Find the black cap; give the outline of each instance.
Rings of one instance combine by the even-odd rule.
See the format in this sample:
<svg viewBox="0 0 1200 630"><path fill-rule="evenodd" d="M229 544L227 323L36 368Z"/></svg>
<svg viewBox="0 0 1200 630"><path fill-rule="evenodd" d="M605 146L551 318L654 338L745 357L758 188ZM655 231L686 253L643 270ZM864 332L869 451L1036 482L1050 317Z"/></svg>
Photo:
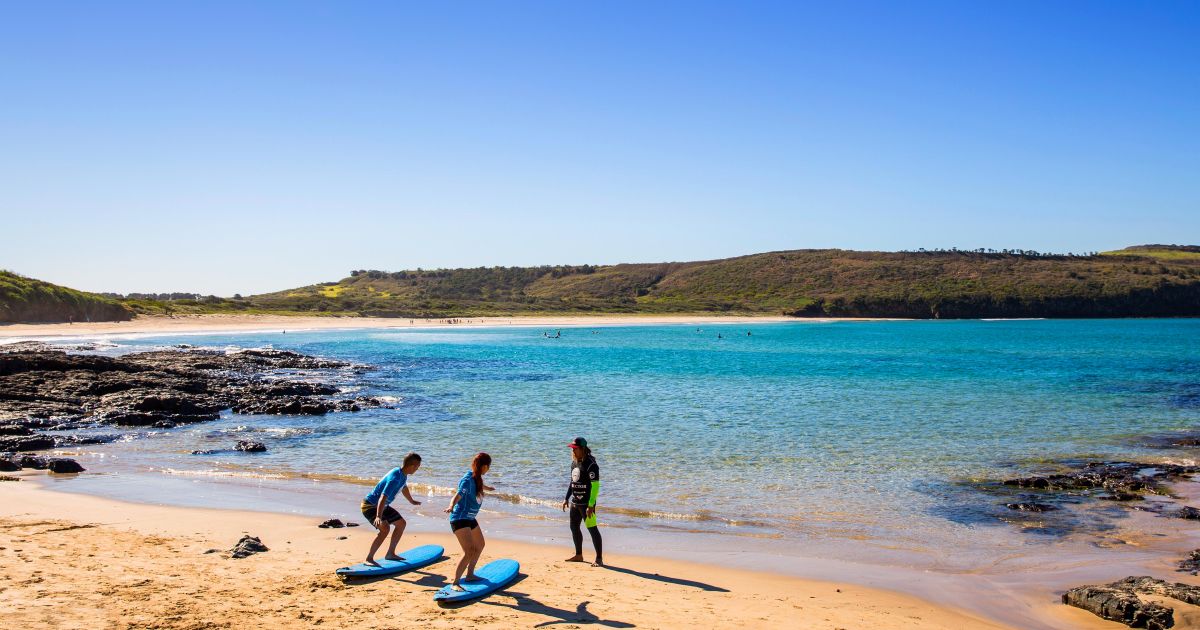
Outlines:
<svg viewBox="0 0 1200 630"><path fill-rule="evenodd" d="M587 448L587 440L581 437L576 437L573 441L569 446L572 448Z"/></svg>

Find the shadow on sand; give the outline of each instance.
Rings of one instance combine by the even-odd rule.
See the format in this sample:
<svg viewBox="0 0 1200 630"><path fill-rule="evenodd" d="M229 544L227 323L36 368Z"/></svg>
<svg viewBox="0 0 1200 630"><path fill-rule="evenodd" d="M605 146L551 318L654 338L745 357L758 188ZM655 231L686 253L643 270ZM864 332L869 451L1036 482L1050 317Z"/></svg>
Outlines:
<svg viewBox="0 0 1200 630"><path fill-rule="evenodd" d="M729 592L729 589L697 581L680 578L676 578L655 573L647 573L626 568L609 565L601 565L599 568L630 575L645 579L694 588L712 592Z"/></svg>
<svg viewBox="0 0 1200 630"><path fill-rule="evenodd" d="M372 577L346 577L341 580L347 586L359 586L372 584L383 581L401 581L423 586L432 586L436 580L438 589L446 583L443 576L424 570L445 560L449 557L445 555L431 562L416 569L387 575ZM403 579L414 575L424 576L415 580Z"/></svg>
<svg viewBox="0 0 1200 630"><path fill-rule="evenodd" d="M553 620L536 624L532 627L544 627L562 624L594 625L611 628L636 628L635 624L619 621L602 619L587 610L590 601L584 601L578 604L573 610L551 606L538 601L525 593L515 592L509 589L525 579L525 574L519 574L516 579L504 588L495 592L514 599L516 603L507 603L500 601L475 601L487 605L508 608L519 611L554 618Z"/></svg>

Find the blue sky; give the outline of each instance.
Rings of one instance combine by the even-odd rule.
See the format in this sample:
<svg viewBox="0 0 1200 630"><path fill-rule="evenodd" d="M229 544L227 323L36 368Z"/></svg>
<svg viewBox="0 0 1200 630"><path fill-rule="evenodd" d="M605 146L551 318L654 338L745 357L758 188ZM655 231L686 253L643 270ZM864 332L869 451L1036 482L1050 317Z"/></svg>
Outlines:
<svg viewBox="0 0 1200 630"><path fill-rule="evenodd" d="M771 250L824 247L885 250L957 246L1085 252L1147 242L1200 243L1200 3L1194 2L628 2L484 2L76 3L5 3L0 14L0 267L87 290L255 293L341 278L351 270L712 259Z"/></svg>

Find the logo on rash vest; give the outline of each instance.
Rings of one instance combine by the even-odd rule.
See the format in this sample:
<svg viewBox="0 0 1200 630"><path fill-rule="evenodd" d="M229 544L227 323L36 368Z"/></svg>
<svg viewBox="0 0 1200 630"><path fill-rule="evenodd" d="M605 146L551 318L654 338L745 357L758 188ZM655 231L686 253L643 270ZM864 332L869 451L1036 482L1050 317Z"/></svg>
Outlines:
<svg viewBox="0 0 1200 630"><path fill-rule="evenodd" d="M572 468L571 477L573 482L578 482L580 478L580 468Z"/></svg>

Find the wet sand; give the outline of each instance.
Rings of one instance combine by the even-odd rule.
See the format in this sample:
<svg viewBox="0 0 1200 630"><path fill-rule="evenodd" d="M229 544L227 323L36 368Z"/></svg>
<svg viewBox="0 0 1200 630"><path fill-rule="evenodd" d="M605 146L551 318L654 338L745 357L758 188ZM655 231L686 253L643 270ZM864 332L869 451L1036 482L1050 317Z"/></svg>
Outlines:
<svg viewBox="0 0 1200 630"><path fill-rule="evenodd" d="M368 528L319 529L314 518L279 514L135 504L55 492L38 487L38 473L20 473L24 481L0 483L0 560L7 569L0 575L0 616L12 627L210 628L231 627L405 627L446 628L578 627L635 628L739 627L746 628L1001 628L1008 627L906 595L854 585L808 580L665 559L609 554L607 569L561 562L567 555L562 548L490 539L483 560L512 556L522 564L520 580L500 592L461 608L442 608L431 597L452 573L459 551L450 534L407 533L401 548L435 543L447 547L448 559L412 573L365 583L343 583L332 574L334 569L360 560L372 535ZM229 549L245 532L260 537L271 551L234 560L208 549Z"/></svg>

